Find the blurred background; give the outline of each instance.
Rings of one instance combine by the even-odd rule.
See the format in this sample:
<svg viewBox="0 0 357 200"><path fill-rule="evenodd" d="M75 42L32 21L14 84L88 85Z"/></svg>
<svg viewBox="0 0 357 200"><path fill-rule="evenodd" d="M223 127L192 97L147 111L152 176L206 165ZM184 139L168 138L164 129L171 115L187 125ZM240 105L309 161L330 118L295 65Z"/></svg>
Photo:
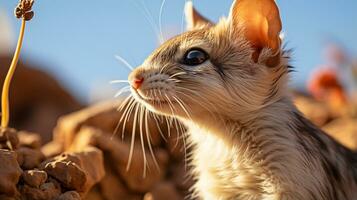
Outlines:
<svg viewBox="0 0 357 200"><path fill-rule="evenodd" d="M110 85L109 81L117 79L126 79L129 72L119 61L115 59L115 55L119 55L127 60L132 66L137 66L159 45L160 17L161 0L121 0L91 1L83 0L69 1L57 0L45 1L37 0L34 9L37 15L28 25L26 32L22 58L26 63L30 63L53 76L78 99L85 103L113 97L119 86ZM306 2L297 0L291 1L277 0L281 13L286 46L294 50L292 63L297 72L293 74L292 86L304 90L306 82L311 71L320 66L326 64L326 49L336 45L350 59L354 59L357 52L357 11L357 2L353 0L346 0L342 2L337 0L319 0ZM17 39L20 22L13 17L13 9L18 1L15 0L0 0L0 53L12 53ZM185 0L167 0L163 6L161 25L164 38L168 38L182 31L182 18ZM227 16L232 0L208 1L194 0L194 4L198 10L210 19L216 21L222 16ZM346 77L347 83L351 78Z"/></svg>
<svg viewBox="0 0 357 200"><path fill-rule="evenodd" d="M95 102L114 99L115 93L125 85L109 83L113 80L126 79L130 70L115 57L119 56L134 67L140 65L147 56L163 41L184 31L185 27L183 12L185 0L125 0L87 1L83 0L69 1L57 0L45 1L37 0L34 7L35 17L28 23L19 67L16 72L11 91L11 126L40 133L46 142L50 140L52 130L60 116L80 109ZM311 2L277 0L281 13L283 24L283 35L286 49L293 49L291 64L296 68L292 76L291 86L296 94L295 99L299 108L313 121L321 127L343 116L356 117L355 106L348 106L357 101L357 28L357 2L353 0L340 1L334 0L319 0ZM18 0L0 0L0 81L1 85L11 61L18 34L20 23L12 14ZM220 17L228 15L232 0L210 1L194 0L194 4L201 13L213 21L217 21Z"/></svg>

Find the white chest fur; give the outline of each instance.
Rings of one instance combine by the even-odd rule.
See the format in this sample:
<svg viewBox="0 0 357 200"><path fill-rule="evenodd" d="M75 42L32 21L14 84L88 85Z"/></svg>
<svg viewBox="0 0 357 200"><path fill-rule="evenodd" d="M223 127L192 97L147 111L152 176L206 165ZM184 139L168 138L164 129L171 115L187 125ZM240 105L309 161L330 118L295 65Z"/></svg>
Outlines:
<svg viewBox="0 0 357 200"><path fill-rule="evenodd" d="M268 193L273 194L276 189L271 186L269 176L264 169L260 166L259 162L254 162L249 158L250 152L242 153L238 147L227 145L223 140L218 138L213 134L196 127L192 127L190 137L195 146L192 162L195 167L195 171L194 172L198 179L195 188L199 194L198 195L206 200L227 199L259 199L270 198L273 196L267 195L263 198L262 193Z"/></svg>
<svg viewBox="0 0 357 200"><path fill-rule="evenodd" d="M236 129L226 130L222 133L210 131L191 124L189 138L195 147L193 151L192 159L192 163L194 167L194 174L197 178L195 188L197 195L205 200L227 200L240 199L249 200L312 199L311 194L317 194L324 191L327 188L322 186L326 179L320 164L316 161L309 160L296 148L293 136L289 139L282 139L276 135L290 135L289 131L282 129L277 132L268 131L246 134ZM230 137L233 139L228 139L227 135L239 135L242 137Z"/></svg>

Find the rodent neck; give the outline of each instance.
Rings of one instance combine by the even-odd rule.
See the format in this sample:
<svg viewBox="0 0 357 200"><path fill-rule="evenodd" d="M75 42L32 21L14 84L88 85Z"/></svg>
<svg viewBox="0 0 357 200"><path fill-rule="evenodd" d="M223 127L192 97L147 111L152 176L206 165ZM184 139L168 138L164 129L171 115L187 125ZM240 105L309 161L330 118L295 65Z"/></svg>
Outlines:
<svg viewBox="0 0 357 200"><path fill-rule="evenodd" d="M252 134L256 135L266 129L276 130L274 132L279 130L284 132L289 131L289 125L293 120L294 116L292 111L296 110L295 106L292 103L289 98L284 98L260 110L255 113L250 113L248 118L248 114L246 119L234 119L224 115L219 115L215 116L207 115L198 117L193 119L193 121L187 119L182 121L190 128L198 129L210 134L220 140L222 140L229 145L234 145L238 138L244 137L244 134Z"/></svg>

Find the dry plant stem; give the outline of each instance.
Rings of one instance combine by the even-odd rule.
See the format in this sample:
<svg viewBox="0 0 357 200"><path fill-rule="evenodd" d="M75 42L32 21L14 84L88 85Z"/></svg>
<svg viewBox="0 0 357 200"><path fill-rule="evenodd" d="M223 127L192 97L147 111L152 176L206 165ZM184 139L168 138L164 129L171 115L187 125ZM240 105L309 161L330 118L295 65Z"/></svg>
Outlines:
<svg viewBox="0 0 357 200"><path fill-rule="evenodd" d="M14 13L17 18L21 18L22 22L20 32L16 49L13 59L3 85L1 104L2 111L1 122L1 126L2 128L6 128L8 127L9 119L9 92L10 84L16 68L16 66L18 62L21 49L25 30L26 21L28 21L32 19L35 13L31 10L34 3L34 0L19 0L19 3L15 9Z"/></svg>
<svg viewBox="0 0 357 200"><path fill-rule="evenodd" d="M14 56L7 75L4 82L2 92L1 106L2 110L1 121L1 127L5 128L8 127L9 119L9 90L11 81L13 76L16 69L16 66L18 62L21 49L25 30L26 20L22 18L22 22L20 32L16 49Z"/></svg>

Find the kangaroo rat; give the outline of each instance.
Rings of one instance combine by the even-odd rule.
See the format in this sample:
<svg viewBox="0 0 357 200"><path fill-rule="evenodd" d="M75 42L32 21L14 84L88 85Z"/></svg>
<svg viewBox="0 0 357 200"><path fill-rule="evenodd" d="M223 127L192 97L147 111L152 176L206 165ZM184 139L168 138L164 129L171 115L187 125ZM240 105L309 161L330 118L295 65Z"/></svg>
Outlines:
<svg viewBox="0 0 357 200"><path fill-rule="evenodd" d="M197 180L194 189L194 194L201 199L209 200L244 199L253 200L257 199L274 200L288 199L295 200L347 200L357 199L357 155L340 145L302 116L292 102L287 86L290 69L288 52L282 49L279 36L282 26L277 5L273 0L235 0L232 6L229 17L221 19L217 24L213 24L195 10L189 1L186 6L186 15L188 22L188 31L167 41L150 55L141 66L135 69L129 76L134 98L147 108L156 113L177 118L189 128L188 140L194 147L190 162L194 168L193 173Z"/></svg>

